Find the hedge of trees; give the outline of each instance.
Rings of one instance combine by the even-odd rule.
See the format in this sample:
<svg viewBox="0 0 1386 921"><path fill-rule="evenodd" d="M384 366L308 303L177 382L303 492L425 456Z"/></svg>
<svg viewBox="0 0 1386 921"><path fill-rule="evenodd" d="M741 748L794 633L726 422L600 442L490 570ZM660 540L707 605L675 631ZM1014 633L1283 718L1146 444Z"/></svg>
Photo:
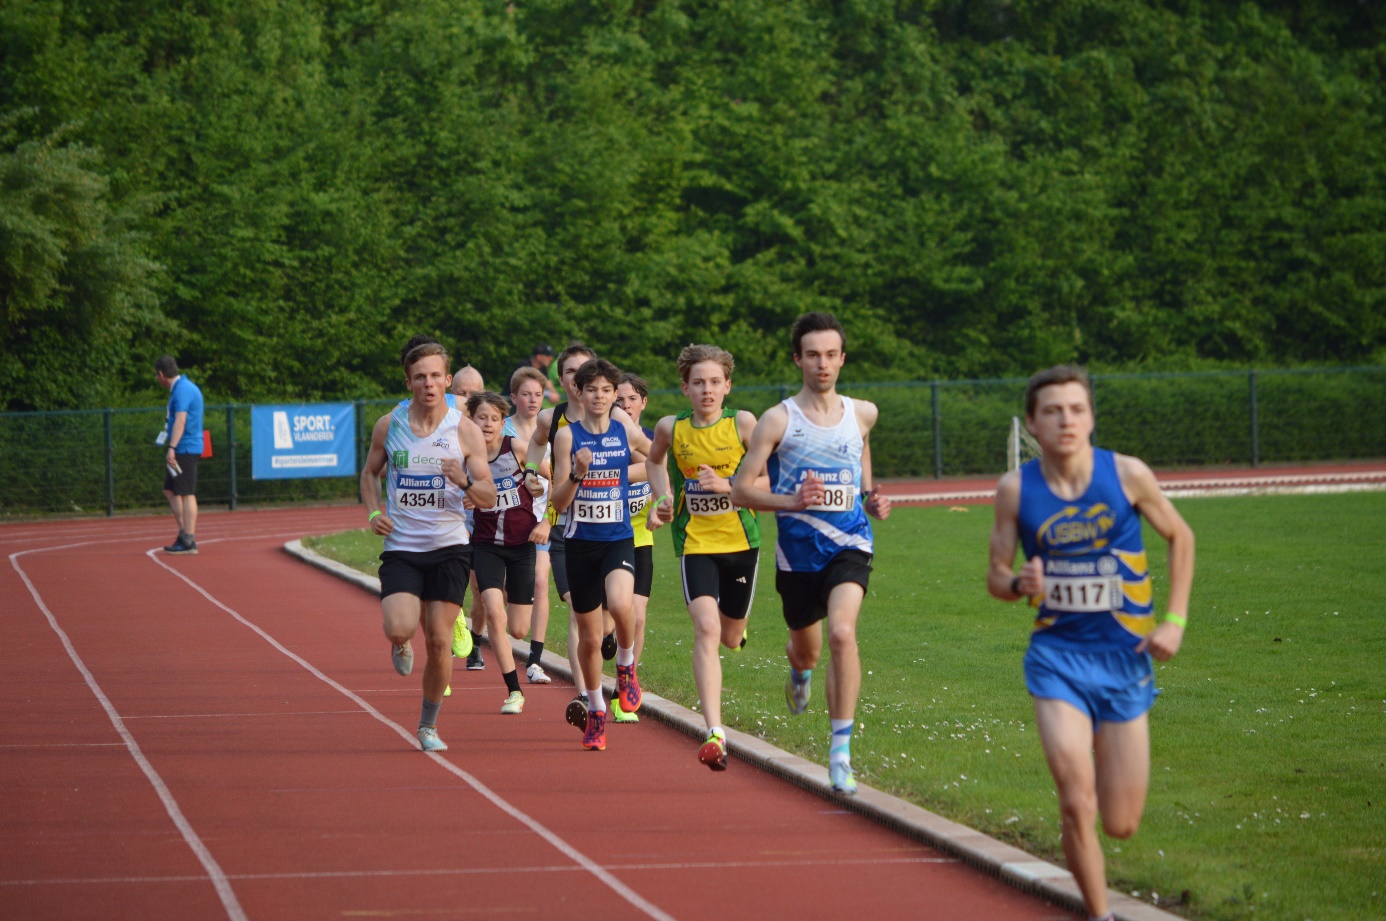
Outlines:
<svg viewBox="0 0 1386 921"><path fill-rule="evenodd" d="M378 396L400 390L397 347L411 333L430 331L496 379L537 342L581 338L664 386L675 379L670 357L687 341L717 341L737 352L740 382L778 382L788 376L785 327L804 309L831 309L849 324L852 376L859 381L1023 375L1059 359L1124 370L1386 361L1386 7L1372 2L1132 0L9 0L0 6L0 409L65 408L157 402L151 359L172 351L214 399L239 401Z"/></svg>

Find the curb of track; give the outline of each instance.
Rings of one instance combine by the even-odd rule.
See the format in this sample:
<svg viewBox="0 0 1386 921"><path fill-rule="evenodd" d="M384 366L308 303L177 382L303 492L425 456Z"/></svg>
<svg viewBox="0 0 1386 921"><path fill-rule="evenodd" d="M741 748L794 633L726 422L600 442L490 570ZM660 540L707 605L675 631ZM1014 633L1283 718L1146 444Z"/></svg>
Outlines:
<svg viewBox="0 0 1386 921"><path fill-rule="evenodd" d="M729 728L727 732L729 754L917 841L947 853L1010 884L1082 914L1085 909L1076 882L1068 870L891 795L862 784L855 797L843 797L830 792L827 768L782 750L757 737ZM640 712L702 741L706 734L701 715L646 690ZM379 597L379 580L305 548L298 539L283 545L288 554ZM1178 916L1114 890L1108 892L1110 907L1119 921L1184 921ZM571 681L572 675L567 660L545 650L542 667ZM517 654L526 654L528 649L512 639L512 647ZM608 691L614 695L614 683L609 681Z"/></svg>

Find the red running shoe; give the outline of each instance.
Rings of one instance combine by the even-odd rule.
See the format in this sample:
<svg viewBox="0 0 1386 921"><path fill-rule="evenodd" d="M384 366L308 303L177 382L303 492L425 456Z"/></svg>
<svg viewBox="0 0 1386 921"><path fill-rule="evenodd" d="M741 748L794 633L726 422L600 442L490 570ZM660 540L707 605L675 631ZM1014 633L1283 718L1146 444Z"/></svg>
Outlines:
<svg viewBox="0 0 1386 921"><path fill-rule="evenodd" d="M642 701L642 694L636 672L636 667L633 662L630 666L617 666L617 692L621 708L625 713L634 714L640 708Z"/></svg>
<svg viewBox="0 0 1386 921"><path fill-rule="evenodd" d="M585 750L604 750L606 746L605 728L606 716L606 711L589 711L582 745Z"/></svg>

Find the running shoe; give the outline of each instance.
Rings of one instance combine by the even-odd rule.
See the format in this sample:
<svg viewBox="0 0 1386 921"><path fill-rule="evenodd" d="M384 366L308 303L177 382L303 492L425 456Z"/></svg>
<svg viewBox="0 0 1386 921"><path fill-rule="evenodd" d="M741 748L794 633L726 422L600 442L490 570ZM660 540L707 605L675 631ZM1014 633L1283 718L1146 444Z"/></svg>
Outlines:
<svg viewBox="0 0 1386 921"><path fill-rule="evenodd" d="M565 719L571 725L585 732L589 719L588 702L584 696L579 695L568 704L565 713Z"/></svg>
<svg viewBox="0 0 1386 921"><path fill-rule="evenodd" d="M617 642L613 632L604 636L601 645L601 655L604 660L611 660L616 656L617 650Z"/></svg>
<svg viewBox="0 0 1386 921"><path fill-rule="evenodd" d="M551 679L539 663L534 663L527 667L526 673L529 683L534 684L547 684L551 683Z"/></svg>
<svg viewBox="0 0 1386 921"><path fill-rule="evenodd" d="M467 659L473 651L474 643L464 615L460 613L454 625L452 652L453 658Z"/></svg>
<svg viewBox="0 0 1386 921"><path fill-rule="evenodd" d="M191 540L185 540L184 536L180 535L173 544L168 545L163 548L166 553L173 554L197 555L198 551L195 541Z"/></svg>
<svg viewBox="0 0 1386 921"><path fill-rule="evenodd" d="M743 633L743 635L739 643L731 652L738 653L744 650L747 645L749 633L748 627Z"/></svg>
<svg viewBox="0 0 1386 921"><path fill-rule="evenodd" d="M466 666L467 670L484 670L486 666L479 646L474 646L466 658Z"/></svg>
<svg viewBox="0 0 1386 921"><path fill-rule="evenodd" d="M858 788L850 762L830 764L830 783L832 791L847 796L856 795Z"/></svg>
<svg viewBox="0 0 1386 921"><path fill-rule="evenodd" d="M790 712L795 715L802 714L806 711L810 697L811 685L811 676L800 681L795 670L791 668L789 676L785 686L785 695L786 703Z"/></svg>
<svg viewBox="0 0 1386 921"><path fill-rule="evenodd" d="M444 697L450 697L452 693L451 690L450 684L445 686Z"/></svg>
<svg viewBox="0 0 1386 921"><path fill-rule="evenodd" d="M630 714L634 714L639 710L642 700L642 694L636 671L636 667L633 662L630 666L616 666L617 694L623 710Z"/></svg>
<svg viewBox="0 0 1386 921"><path fill-rule="evenodd" d="M399 646L392 646L392 660L394 668L399 675L408 676L412 671L414 659L411 645L407 642Z"/></svg>
<svg viewBox="0 0 1386 921"><path fill-rule="evenodd" d="M508 695L501 708L500 713L509 715L518 714L522 712L525 700L524 695L519 691L512 691Z"/></svg>
<svg viewBox="0 0 1386 921"><path fill-rule="evenodd" d="M585 733L581 744L585 750L604 750L606 746L605 721L605 711L592 711L587 716Z"/></svg>
<svg viewBox="0 0 1386 921"><path fill-rule="evenodd" d="M612 698L609 703L608 712L612 721L618 723L636 723L640 721L638 715L624 711L620 705L619 695Z"/></svg>
<svg viewBox="0 0 1386 921"><path fill-rule="evenodd" d="M448 751L448 746L439 737L436 726L419 726L417 734L422 752L429 752Z"/></svg>
<svg viewBox="0 0 1386 921"><path fill-rule="evenodd" d="M714 732L710 732L704 744L700 748L698 754L698 760L714 771L725 771L727 767L727 757L726 742L724 736Z"/></svg>

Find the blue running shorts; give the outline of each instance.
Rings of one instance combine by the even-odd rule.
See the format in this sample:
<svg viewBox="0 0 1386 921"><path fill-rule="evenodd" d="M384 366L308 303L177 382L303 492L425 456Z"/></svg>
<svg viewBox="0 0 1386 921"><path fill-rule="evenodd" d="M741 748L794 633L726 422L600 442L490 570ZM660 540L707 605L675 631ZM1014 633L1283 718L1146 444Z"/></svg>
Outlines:
<svg viewBox="0 0 1386 921"><path fill-rule="evenodd" d="M1094 723L1130 721L1144 714L1152 707L1158 691L1155 686L1152 660L1149 655L1131 650L1074 651L1032 641L1024 658L1024 672L1028 692L1036 698L1064 700L1087 714Z"/></svg>

